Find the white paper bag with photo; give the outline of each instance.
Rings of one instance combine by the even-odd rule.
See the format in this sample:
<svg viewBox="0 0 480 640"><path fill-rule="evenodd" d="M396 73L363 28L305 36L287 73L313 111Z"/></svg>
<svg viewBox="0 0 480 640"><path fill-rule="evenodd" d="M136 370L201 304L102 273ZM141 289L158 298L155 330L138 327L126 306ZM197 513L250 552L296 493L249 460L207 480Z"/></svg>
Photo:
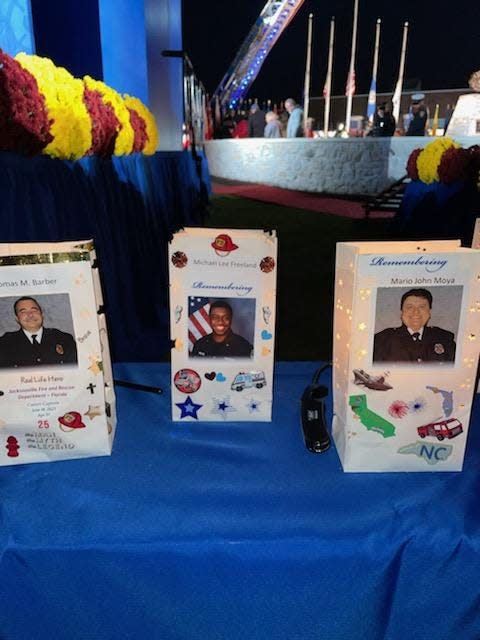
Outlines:
<svg viewBox="0 0 480 640"><path fill-rule="evenodd" d="M3 443L0 465L10 465L106 455L111 453L116 423L116 409L106 323L101 309L103 302L94 249L91 241L56 243L21 243L0 245L0 438Z"/></svg>
<svg viewBox="0 0 480 640"><path fill-rule="evenodd" d="M276 233L252 230L188 228L174 235L169 248L171 336L174 345L172 351L172 420L177 421L270 421L272 408L273 359L274 355L277 254Z"/></svg>
<svg viewBox="0 0 480 640"><path fill-rule="evenodd" d="M458 471L462 469L476 378L480 340L480 251L461 247L459 241L406 242L353 242L337 244L334 322L333 378L334 409L333 434L344 471Z"/></svg>

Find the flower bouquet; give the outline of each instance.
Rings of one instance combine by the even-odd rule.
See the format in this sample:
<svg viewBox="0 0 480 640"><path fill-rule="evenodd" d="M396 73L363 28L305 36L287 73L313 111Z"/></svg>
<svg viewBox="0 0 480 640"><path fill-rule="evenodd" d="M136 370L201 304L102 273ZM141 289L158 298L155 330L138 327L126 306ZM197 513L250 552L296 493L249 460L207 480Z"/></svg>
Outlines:
<svg viewBox="0 0 480 640"><path fill-rule="evenodd" d="M154 154L158 143L158 132L153 115L141 101L128 95L122 96L104 83L87 76L83 80L74 77L66 69L56 66L50 59L21 53L13 58L0 49L0 150L16 152L25 155L46 154L61 159L76 160L85 156L97 155L103 157L141 153L148 155Z"/></svg>

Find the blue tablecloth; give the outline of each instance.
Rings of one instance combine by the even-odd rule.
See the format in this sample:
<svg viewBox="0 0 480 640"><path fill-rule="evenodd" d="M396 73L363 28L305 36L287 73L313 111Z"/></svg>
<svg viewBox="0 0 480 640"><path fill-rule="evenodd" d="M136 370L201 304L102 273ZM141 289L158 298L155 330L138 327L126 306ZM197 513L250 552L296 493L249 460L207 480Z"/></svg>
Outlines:
<svg viewBox="0 0 480 640"><path fill-rule="evenodd" d="M27 159L11 153L0 153L0 242L57 241L93 238L96 246L108 315L112 357L118 361L156 361L162 359L169 350L167 243L173 233L185 226L197 226L203 223L210 186L206 160L200 155L197 163L190 152L159 152L152 156L135 155L109 159L85 158L77 162L66 162L42 156Z"/></svg>
<svg viewBox="0 0 480 640"><path fill-rule="evenodd" d="M30 640L34 638L169 640L320 639L403 640L407 639L476 640L480 637L480 523L479 496L480 408L477 404L463 473L382 474L343 474L334 447L321 456L310 453L304 448L299 421L299 398L317 366L312 363L280 363L276 368L273 423L171 423L167 365L144 364L116 365L116 377L166 387L164 397L118 387L119 427L112 457L1 468L0 637L4 640ZM321 381L328 383L328 370Z"/></svg>

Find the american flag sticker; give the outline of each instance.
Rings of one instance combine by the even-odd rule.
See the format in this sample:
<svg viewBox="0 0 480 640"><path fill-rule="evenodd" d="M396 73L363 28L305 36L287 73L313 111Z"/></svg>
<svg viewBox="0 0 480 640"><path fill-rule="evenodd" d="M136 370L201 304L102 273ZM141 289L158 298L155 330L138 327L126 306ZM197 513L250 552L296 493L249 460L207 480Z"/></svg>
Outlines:
<svg viewBox="0 0 480 640"><path fill-rule="evenodd" d="M210 299L205 297L189 297L188 335L189 341L188 346L189 352L191 352L196 341L206 335L211 333L212 331L209 320Z"/></svg>

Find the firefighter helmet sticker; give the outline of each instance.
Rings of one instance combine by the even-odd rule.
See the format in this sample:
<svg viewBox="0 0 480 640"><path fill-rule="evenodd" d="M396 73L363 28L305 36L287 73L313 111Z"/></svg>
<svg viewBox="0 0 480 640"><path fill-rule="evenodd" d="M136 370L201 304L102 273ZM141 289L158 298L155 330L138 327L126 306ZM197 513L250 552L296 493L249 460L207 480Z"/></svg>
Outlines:
<svg viewBox="0 0 480 640"><path fill-rule="evenodd" d="M77 429L81 428L85 428L85 424L83 423L81 414L76 411L70 411L61 416L57 418L60 424L60 430L68 432Z"/></svg>
<svg viewBox="0 0 480 640"><path fill-rule="evenodd" d="M174 383L176 388L181 392L187 394L195 393L200 388L201 384L201 378L199 374L195 371L191 369L181 369L175 374L174 379Z"/></svg>
<svg viewBox="0 0 480 640"><path fill-rule="evenodd" d="M212 248L214 249L216 254L222 257L225 257L229 255L229 253L239 248L234 244L230 236L226 234L219 234L211 244Z"/></svg>

